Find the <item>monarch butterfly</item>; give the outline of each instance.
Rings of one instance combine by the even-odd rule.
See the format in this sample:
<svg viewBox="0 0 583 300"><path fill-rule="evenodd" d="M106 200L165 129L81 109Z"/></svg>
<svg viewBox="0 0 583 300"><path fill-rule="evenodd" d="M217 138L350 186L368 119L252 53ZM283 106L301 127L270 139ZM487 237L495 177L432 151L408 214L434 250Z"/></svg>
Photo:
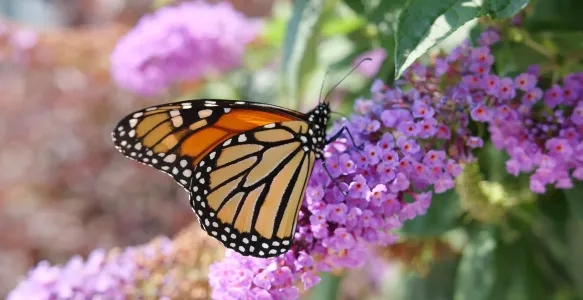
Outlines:
<svg viewBox="0 0 583 300"><path fill-rule="evenodd" d="M191 100L154 106L129 114L118 123L112 134L115 147L124 155L168 174L189 192L191 206L202 228L225 246L247 256L272 257L287 252L291 247L299 212L308 182L316 160L324 160L323 150L326 145L340 136L346 127L330 138L326 140L326 130L330 114L329 104L326 99L306 114L273 105L254 102L211 99Z"/></svg>

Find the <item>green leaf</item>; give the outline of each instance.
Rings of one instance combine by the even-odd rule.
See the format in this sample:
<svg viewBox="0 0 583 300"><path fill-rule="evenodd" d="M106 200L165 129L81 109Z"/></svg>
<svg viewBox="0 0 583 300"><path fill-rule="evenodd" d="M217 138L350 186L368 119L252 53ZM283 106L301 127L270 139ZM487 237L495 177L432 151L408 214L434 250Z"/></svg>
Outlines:
<svg viewBox="0 0 583 300"><path fill-rule="evenodd" d="M342 277L333 275L329 273L320 273L321 279L319 284L314 287L311 291L311 298L317 300L333 300L337 299L337 297L342 279Z"/></svg>
<svg viewBox="0 0 583 300"><path fill-rule="evenodd" d="M294 5L292 15L288 24L284 44L282 72L283 70L283 82L284 86L280 98L282 102L281 105L291 108L297 108L301 94L301 79L307 71L315 66L317 39L319 31L320 19L324 11L325 4L326 0L297 0Z"/></svg>
<svg viewBox="0 0 583 300"><path fill-rule="evenodd" d="M573 280L576 291L581 299L583 296L583 223L583 219L577 218L570 218L567 224L567 233L568 237L567 250L567 262L566 266Z"/></svg>
<svg viewBox="0 0 583 300"><path fill-rule="evenodd" d="M392 0L388 1L368 0L345 0L343 1L358 14L365 18L369 24L374 25L375 31L375 38L385 50L388 56L378 72L376 77L381 79L387 84L392 84L395 72L394 59L390 58L394 56L395 42L395 25L401 11L405 6L408 0Z"/></svg>
<svg viewBox="0 0 583 300"><path fill-rule="evenodd" d="M425 277L421 277L417 273L411 272L405 276L405 286L402 300L450 300L453 298L455 273L458 266L458 260L452 259L443 259L433 264L429 273Z"/></svg>
<svg viewBox="0 0 583 300"><path fill-rule="evenodd" d="M574 187L568 190L564 190L565 196L569 204L572 215L582 220L583 220L583 182L579 181L575 181Z"/></svg>
<svg viewBox="0 0 583 300"><path fill-rule="evenodd" d="M486 0L481 3L474 0L445 0L441 1L429 0L410 0L400 15L397 25L395 55L395 77L397 78L418 58L435 45L449 36L466 23L476 18L488 15L494 18L506 18L512 16L522 9L528 2L528 0Z"/></svg>
<svg viewBox="0 0 583 300"><path fill-rule="evenodd" d="M492 49L495 59L495 66L498 76L515 76L527 69L531 65L549 60L545 56L522 43L518 43L507 41L496 44Z"/></svg>
<svg viewBox="0 0 583 300"><path fill-rule="evenodd" d="M496 19L509 18L515 15L521 10L528 4L529 0L489 0L485 2L484 6L487 6L487 10L489 15Z"/></svg>
<svg viewBox="0 0 583 300"><path fill-rule="evenodd" d="M490 228L480 230L473 235L468 245L464 248L456 276L456 284L455 295L453 299L458 300L472 299L473 300L483 300L488 299L496 282L496 264L495 266L497 242L494 230Z"/></svg>
<svg viewBox="0 0 583 300"><path fill-rule="evenodd" d="M583 12L583 1L577 0L538 0L533 2L532 13L528 15L525 21L525 26L529 30L534 32L539 31L579 31L583 30L583 22L581 22L581 16Z"/></svg>
<svg viewBox="0 0 583 300"><path fill-rule="evenodd" d="M406 221L401 229L401 233L409 237L431 237L438 236L452 229L458 225L459 215L460 215L459 198L458 194L453 189L441 194L434 194L429 208L426 215L416 217L415 219Z"/></svg>
<svg viewBox="0 0 583 300"><path fill-rule="evenodd" d="M440 1L430 0L411 0L399 16L396 35L395 60L396 72L395 77L398 78L406 68L429 49L450 35L461 26L477 17L484 15L482 7L471 0L444 0Z"/></svg>

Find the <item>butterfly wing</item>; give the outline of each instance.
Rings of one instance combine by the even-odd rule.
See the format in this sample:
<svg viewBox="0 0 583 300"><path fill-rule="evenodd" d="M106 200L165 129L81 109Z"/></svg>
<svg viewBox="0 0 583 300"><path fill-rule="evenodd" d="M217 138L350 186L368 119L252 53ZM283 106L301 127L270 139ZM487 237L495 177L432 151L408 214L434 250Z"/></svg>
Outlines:
<svg viewBox="0 0 583 300"><path fill-rule="evenodd" d="M238 134L223 142L200 160L197 164L191 186L191 205L196 214L203 229L223 243L227 247L245 255L260 257L272 257L286 252L291 246L300 207L315 160L314 153L302 145L299 135L308 132L308 124L304 121L286 121L269 124Z"/></svg>
<svg viewBox="0 0 583 300"><path fill-rule="evenodd" d="M132 113L120 121L112 133L112 138L117 149L123 154L129 158L151 166L170 175L183 187L187 189L194 171L194 166L208 153L226 140L243 132L272 123L303 120L305 115L283 108L266 104L242 101L218 100L197 100L172 103L151 107Z"/></svg>

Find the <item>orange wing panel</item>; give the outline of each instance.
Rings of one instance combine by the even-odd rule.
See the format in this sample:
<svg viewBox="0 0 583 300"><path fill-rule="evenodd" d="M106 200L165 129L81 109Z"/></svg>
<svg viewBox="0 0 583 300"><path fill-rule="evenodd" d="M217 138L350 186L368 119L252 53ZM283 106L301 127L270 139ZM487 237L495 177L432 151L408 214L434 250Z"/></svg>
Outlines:
<svg viewBox="0 0 583 300"><path fill-rule="evenodd" d="M298 120L294 117L281 114L260 111L241 109L233 109L232 111L222 116L214 125L228 130L240 132L250 130L271 123Z"/></svg>

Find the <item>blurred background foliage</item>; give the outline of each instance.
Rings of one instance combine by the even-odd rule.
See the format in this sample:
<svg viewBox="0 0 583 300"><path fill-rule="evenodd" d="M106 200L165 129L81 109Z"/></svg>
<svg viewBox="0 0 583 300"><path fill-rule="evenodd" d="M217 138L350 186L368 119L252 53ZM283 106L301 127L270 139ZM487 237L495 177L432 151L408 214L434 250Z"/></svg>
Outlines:
<svg viewBox="0 0 583 300"><path fill-rule="evenodd" d="M294 1L256 0L231 0L236 8L248 16L264 18L264 30L246 51L243 66L232 72L177 84L161 95L147 97L133 95L116 87L109 76L109 55L116 42L141 16L163 6L180 2L167 0L0 0L0 139L0 296L6 295L31 266L42 260L61 264L76 253L85 257L93 248L113 248L145 243L158 235L173 236L194 221L186 194L169 178L148 167L127 161L111 146L110 131L115 122L130 111L163 102L202 97L242 99L272 103L304 111L318 101L318 92L328 70L325 91L347 73L364 53L375 50L378 58L371 70L362 69L342 83L330 96L334 111L350 114L356 98L369 96L372 79L379 78L390 85L414 59L426 60L439 51L446 52L466 38L474 41L485 26L498 26L505 38L493 48L497 75L513 76L539 63L542 75L550 81L569 73L583 70L583 2L576 0L468 1L458 0L298 0ZM488 144L476 154L481 162L474 171L483 178L465 177L454 191L435 196L427 215L405 223L399 243L374 250L366 267L346 273L325 275L320 285L303 297L317 299L518 299L583 299L583 182L570 190L551 190L539 197L523 189L525 178L510 176L505 169L506 154ZM472 194L463 187L481 185L481 195Z"/></svg>

